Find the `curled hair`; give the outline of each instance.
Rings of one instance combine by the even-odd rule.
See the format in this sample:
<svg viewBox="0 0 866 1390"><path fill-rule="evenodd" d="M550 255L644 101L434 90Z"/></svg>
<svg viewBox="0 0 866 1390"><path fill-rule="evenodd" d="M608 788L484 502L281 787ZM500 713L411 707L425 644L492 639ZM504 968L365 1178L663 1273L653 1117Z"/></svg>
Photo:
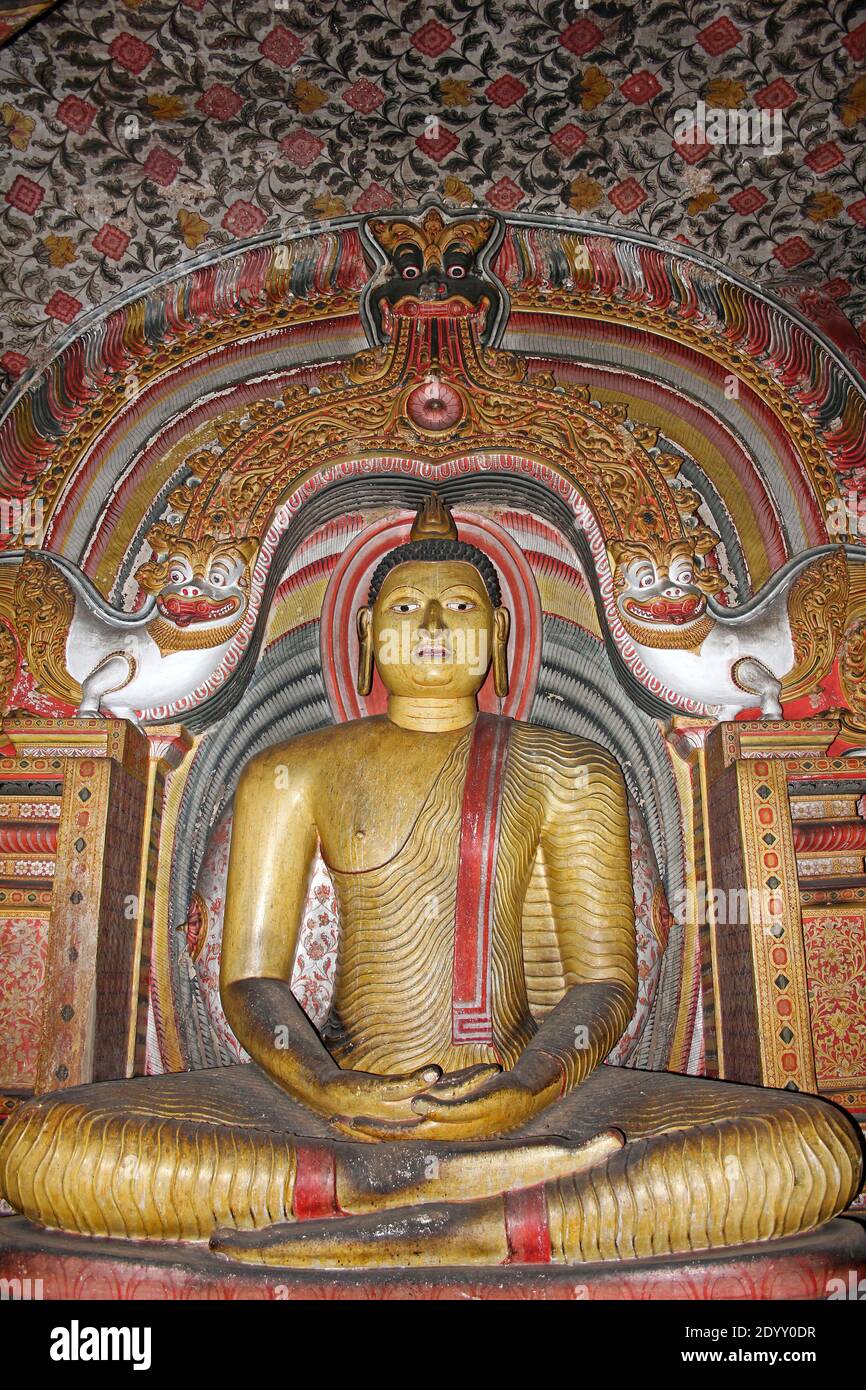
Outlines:
<svg viewBox="0 0 866 1390"><path fill-rule="evenodd" d="M414 561L460 561L470 564L479 572L494 610L501 605L501 591L497 573L489 557L476 547L464 542L448 539L425 539L406 543L387 553L376 567L371 580L367 603L372 607L375 602L387 574L398 565Z"/></svg>

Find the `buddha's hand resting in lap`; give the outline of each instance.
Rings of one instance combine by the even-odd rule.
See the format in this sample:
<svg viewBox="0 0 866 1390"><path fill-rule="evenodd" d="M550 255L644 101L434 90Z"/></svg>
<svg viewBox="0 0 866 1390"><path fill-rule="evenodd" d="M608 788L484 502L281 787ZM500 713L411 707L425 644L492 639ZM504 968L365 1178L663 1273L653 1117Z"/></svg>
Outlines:
<svg viewBox="0 0 866 1390"><path fill-rule="evenodd" d="M358 1113L345 1132L359 1139L413 1138L443 1140L465 1140L489 1137L510 1131L525 1123L559 1096L561 1081L559 1074L548 1076L545 1069L531 1068L521 1062L515 1070L503 1072L498 1067L484 1066L442 1077L407 1101L408 1120L394 1124L368 1113Z"/></svg>
<svg viewBox="0 0 866 1390"><path fill-rule="evenodd" d="M407 1137L408 1130L417 1128L420 1115L413 1105L416 1100L437 1095L441 1086L448 1097L459 1097L476 1092L479 1086L498 1074L500 1070L497 1066L477 1066L443 1076L439 1066L429 1065L408 1074L382 1075L344 1070L324 1082L322 1100L332 1124L357 1139L376 1137Z"/></svg>

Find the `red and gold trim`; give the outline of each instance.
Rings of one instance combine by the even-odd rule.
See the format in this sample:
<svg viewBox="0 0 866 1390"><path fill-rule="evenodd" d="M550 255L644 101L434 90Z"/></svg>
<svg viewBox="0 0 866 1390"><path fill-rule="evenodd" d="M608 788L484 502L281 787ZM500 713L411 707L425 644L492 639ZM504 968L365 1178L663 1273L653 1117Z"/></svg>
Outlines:
<svg viewBox="0 0 866 1390"><path fill-rule="evenodd" d="M455 916L452 988L452 1043L494 1043L491 988L491 946L502 795L507 765L510 721L481 713L476 719L468 761L462 808L460 849Z"/></svg>

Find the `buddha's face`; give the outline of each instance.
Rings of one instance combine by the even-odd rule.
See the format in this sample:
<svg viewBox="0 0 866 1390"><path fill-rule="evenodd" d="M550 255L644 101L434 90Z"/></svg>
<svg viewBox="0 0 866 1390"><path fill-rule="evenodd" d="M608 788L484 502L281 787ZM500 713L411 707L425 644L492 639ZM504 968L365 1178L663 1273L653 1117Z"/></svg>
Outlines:
<svg viewBox="0 0 866 1390"><path fill-rule="evenodd" d="M494 641L507 639L508 615L505 609L494 610L479 572L469 563L458 561L413 561L396 566L385 578L372 612L373 655L381 678L390 694L454 697L474 695L483 683L491 662Z"/></svg>

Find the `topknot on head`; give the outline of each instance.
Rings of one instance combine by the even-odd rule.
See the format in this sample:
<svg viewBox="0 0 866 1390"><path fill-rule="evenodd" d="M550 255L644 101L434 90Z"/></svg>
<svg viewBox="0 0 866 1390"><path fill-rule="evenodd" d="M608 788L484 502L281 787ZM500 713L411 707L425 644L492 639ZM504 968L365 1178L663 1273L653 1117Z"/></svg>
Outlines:
<svg viewBox="0 0 866 1390"><path fill-rule="evenodd" d="M456 525L449 509L438 493L432 492L423 499L419 507L410 532L410 541L431 540L458 540L458 533Z"/></svg>
<svg viewBox="0 0 866 1390"><path fill-rule="evenodd" d="M399 564L415 561L459 561L472 565L480 575L493 608L501 607L502 600L499 579L495 568L488 556L475 546L459 540L457 528L449 508L435 491L425 497L421 503L411 529L409 541L386 554L376 568L371 579L368 602L371 607L375 602L387 574Z"/></svg>

